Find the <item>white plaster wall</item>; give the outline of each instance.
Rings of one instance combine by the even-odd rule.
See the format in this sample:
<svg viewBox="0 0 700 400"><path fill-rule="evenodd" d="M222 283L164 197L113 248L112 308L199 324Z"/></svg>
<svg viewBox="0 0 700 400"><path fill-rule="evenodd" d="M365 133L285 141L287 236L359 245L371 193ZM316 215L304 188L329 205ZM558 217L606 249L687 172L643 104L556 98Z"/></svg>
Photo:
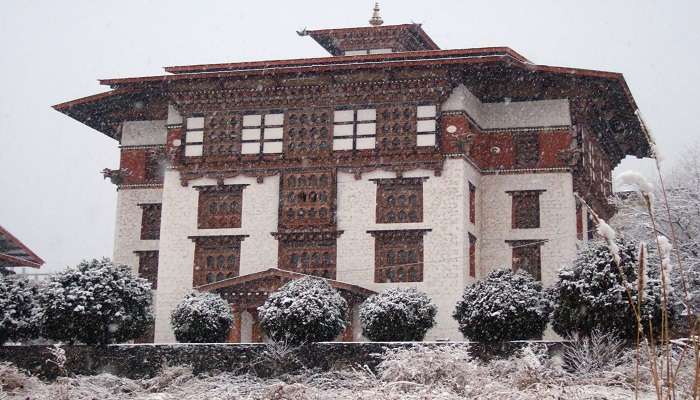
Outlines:
<svg viewBox="0 0 700 400"><path fill-rule="evenodd" d="M241 330L240 335L241 333L240 343L251 343L252 341L253 326L254 320L251 314L244 310L241 314Z"/></svg>
<svg viewBox="0 0 700 400"><path fill-rule="evenodd" d="M364 174L360 180L355 180L352 174L338 173L338 229L345 231L338 239L337 279L378 291L394 287L414 287L426 293L438 307L437 325L427 334L426 340L450 338L457 341L462 337L451 314L465 286L468 273L467 264L467 212L468 176L479 184L472 166L461 159L446 160L441 176L435 177L431 171L417 170L405 173L404 177L429 177L424 183L423 223L401 224L376 224L376 184L369 179L394 178L395 173L380 171ZM374 239L367 230L420 229L433 229L424 235L424 261L423 282L409 283L374 283Z"/></svg>
<svg viewBox="0 0 700 400"><path fill-rule="evenodd" d="M156 120L152 121L124 121L122 125L121 146L152 145L161 145L166 143L167 130L165 126L166 120Z"/></svg>
<svg viewBox="0 0 700 400"><path fill-rule="evenodd" d="M467 89L463 84L454 89L452 93L441 107L442 111L464 111L481 127L485 129L499 129L533 127L566 126L571 124L569 105L568 99L562 99L531 101L513 102L483 103Z"/></svg>
<svg viewBox="0 0 700 400"><path fill-rule="evenodd" d="M191 291L195 245L189 236L249 235L241 244L240 274L245 275L277 266L277 242L271 235L277 228L277 222L279 187L279 177L266 177L263 183L256 183L256 179L242 176L226 179L223 184L248 184L243 193L241 228L225 229L197 229L198 192L193 186L216 185L215 179L203 178L190 181L187 187L181 186L179 172L169 168L165 173L161 226L158 286L156 306L156 324L155 341L160 342L171 342L175 340L170 326L169 317L171 311L182 298Z"/></svg>
<svg viewBox="0 0 700 400"><path fill-rule="evenodd" d="M478 243L480 253L479 262L481 278L490 271L499 268L512 268L512 249L506 240L548 239L541 247L542 282L547 287L555 281L558 270L572 261L575 255L577 242L576 233L576 213L572 177L571 173L539 173L535 174L486 175L481 177L481 237ZM512 198L506 191L513 190L546 190L540 196L540 229L512 229Z"/></svg>
<svg viewBox="0 0 700 400"><path fill-rule="evenodd" d="M115 263L124 264L132 267L134 274L138 272L139 257L133 251L159 250L159 240L140 240L142 213L143 209L137 205L140 203L161 203L162 195L162 189L152 189L126 189L118 190L117 195L117 206L114 243L113 260Z"/></svg>

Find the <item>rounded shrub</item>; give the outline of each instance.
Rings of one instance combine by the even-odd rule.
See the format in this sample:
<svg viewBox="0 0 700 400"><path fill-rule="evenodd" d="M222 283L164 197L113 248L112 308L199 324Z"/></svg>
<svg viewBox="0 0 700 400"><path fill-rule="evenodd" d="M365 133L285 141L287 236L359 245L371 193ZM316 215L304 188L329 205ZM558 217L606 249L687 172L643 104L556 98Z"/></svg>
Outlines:
<svg viewBox="0 0 700 400"><path fill-rule="evenodd" d="M35 338L39 335L41 323L40 319L41 315L40 309L36 301L37 292L37 288L25 279L11 275L7 276L0 276L0 345L8 341L18 341Z"/></svg>
<svg viewBox="0 0 700 400"><path fill-rule="evenodd" d="M288 282L277 291L271 294L263 305L258 308L258 315L261 327L270 338L276 341L284 341L291 345L299 345L303 343L334 340L346 327L347 302L323 279L311 277L305 277L300 279Z"/></svg>
<svg viewBox="0 0 700 400"><path fill-rule="evenodd" d="M177 342L188 343L218 343L226 341L233 320L230 305L217 294L204 292L195 292L186 296L175 308L171 314L171 323Z"/></svg>
<svg viewBox="0 0 700 400"><path fill-rule="evenodd" d="M147 280L134 276L130 268L123 265L115 265L107 258L101 260L83 261L75 268L69 269L52 278L39 293L38 300L43 312L43 336L50 339L72 343L76 341L91 345L96 344L103 345L128 341L144 334L153 322L151 285Z"/></svg>
<svg viewBox="0 0 700 400"><path fill-rule="evenodd" d="M364 336L373 341L422 341L427 332L435 323L435 317L437 313L437 308L427 295L412 288L393 288L370 297L360 306L360 318Z"/></svg>
<svg viewBox="0 0 700 400"><path fill-rule="evenodd" d="M618 240L620 263L618 267L607 244L603 242L591 242L579 251L572 266L560 270L557 283L551 288L551 297L553 302L552 321L553 329L562 336L574 335L589 336L597 330L603 333L614 333L625 339L633 339L636 335L636 318L629 301L628 289L636 304L638 296L638 277L637 247L635 243ZM646 264L643 285L643 301L641 305L642 325L647 329L650 321L655 328L661 328L661 293L657 267Z"/></svg>
<svg viewBox="0 0 700 400"><path fill-rule="evenodd" d="M468 340L492 343L515 340L523 340L536 338L542 335L547 324L550 307L549 301L540 283L535 281L526 271L494 270L485 279L465 288L462 298L458 301L453 316L459 324L459 329Z"/></svg>

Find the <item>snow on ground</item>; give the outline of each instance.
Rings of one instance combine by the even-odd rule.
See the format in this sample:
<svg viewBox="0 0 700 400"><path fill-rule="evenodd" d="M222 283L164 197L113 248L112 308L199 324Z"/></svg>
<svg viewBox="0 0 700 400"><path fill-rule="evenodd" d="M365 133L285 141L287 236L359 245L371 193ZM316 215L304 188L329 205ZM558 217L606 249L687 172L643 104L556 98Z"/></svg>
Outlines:
<svg viewBox="0 0 700 400"><path fill-rule="evenodd" d="M597 368L592 372L573 374L563 371L559 357L549 358L542 349L534 345L523 350L516 356L484 363L473 359L464 348L447 346L436 348L418 347L411 349L389 349L375 373L361 366L347 367L334 371L318 372L307 370L295 375L280 374L278 378L262 379L249 374L215 373L195 376L187 366L168 367L152 379L132 380L107 374L62 378L50 384L25 375L6 363L0 363L0 400L26 399L33 400L113 400L120 399L167 400L299 399L351 399L366 400L461 399L537 400L554 399L633 399L635 375L634 353L621 353L617 360ZM640 368L640 399L654 399L653 384L647 368L643 364ZM688 391L692 381L694 360L688 359L680 369L678 384ZM678 398L689 398L686 393L679 393Z"/></svg>

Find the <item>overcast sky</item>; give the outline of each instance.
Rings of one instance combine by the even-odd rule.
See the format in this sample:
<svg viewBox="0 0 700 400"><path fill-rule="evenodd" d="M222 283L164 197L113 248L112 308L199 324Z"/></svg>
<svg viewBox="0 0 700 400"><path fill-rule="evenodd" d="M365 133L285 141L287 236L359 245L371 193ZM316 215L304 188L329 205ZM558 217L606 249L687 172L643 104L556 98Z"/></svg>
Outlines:
<svg viewBox="0 0 700 400"><path fill-rule="evenodd" d="M46 269L57 270L89 257L112 256L116 195L115 187L101 177L99 170L118 167L118 149L115 141L51 109L50 105L108 90L97 83L98 78L162 74L162 66L321 56L328 54L309 37L298 37L294 30L366 26L373 4L369 1L173 1L26 1L3 1L0 28L0 223L46 260ZM623 72L634 96L665 155L666 163L672 163L675 154L697 140L700 32L696 24L700 11L699 1L566 1L558 0L546 1L421 1L393 0L380 3L385 24L418 22L442 49L500 46L511 47L535 63ZM639 168L637 163L624 163L621 168Z"/></svg>

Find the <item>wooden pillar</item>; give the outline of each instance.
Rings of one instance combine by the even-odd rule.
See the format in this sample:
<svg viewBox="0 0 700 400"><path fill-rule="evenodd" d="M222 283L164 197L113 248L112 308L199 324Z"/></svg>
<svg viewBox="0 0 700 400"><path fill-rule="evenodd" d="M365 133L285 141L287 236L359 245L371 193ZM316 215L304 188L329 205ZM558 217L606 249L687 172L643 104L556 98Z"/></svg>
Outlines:
<svg viewBox="0 0 700 400"><path fill-rule="evenodd" d="M258 318L257 309L249 309L248 311L251 315L253 320L252 329L252 334L251 343L263 343L263 333Z"/></svg>
<svg viewBox="0 0 700 400"><path fill-rule="evenodd" d="M233 321L229 332L228 341L230 343L241 343L241 330L242 322L241 313L237 311L232 311L233 317Z"/></svg>
<svg viewBox="0 0 700 400"><path fill-rule="evenodd" d="M344 342L352 342L354 339L354 326L355 328L354 319L354 311L355 305L351 303L348 303L348 309L346 314L346 320L348 324L342 334L341 340Z"/></svg>

